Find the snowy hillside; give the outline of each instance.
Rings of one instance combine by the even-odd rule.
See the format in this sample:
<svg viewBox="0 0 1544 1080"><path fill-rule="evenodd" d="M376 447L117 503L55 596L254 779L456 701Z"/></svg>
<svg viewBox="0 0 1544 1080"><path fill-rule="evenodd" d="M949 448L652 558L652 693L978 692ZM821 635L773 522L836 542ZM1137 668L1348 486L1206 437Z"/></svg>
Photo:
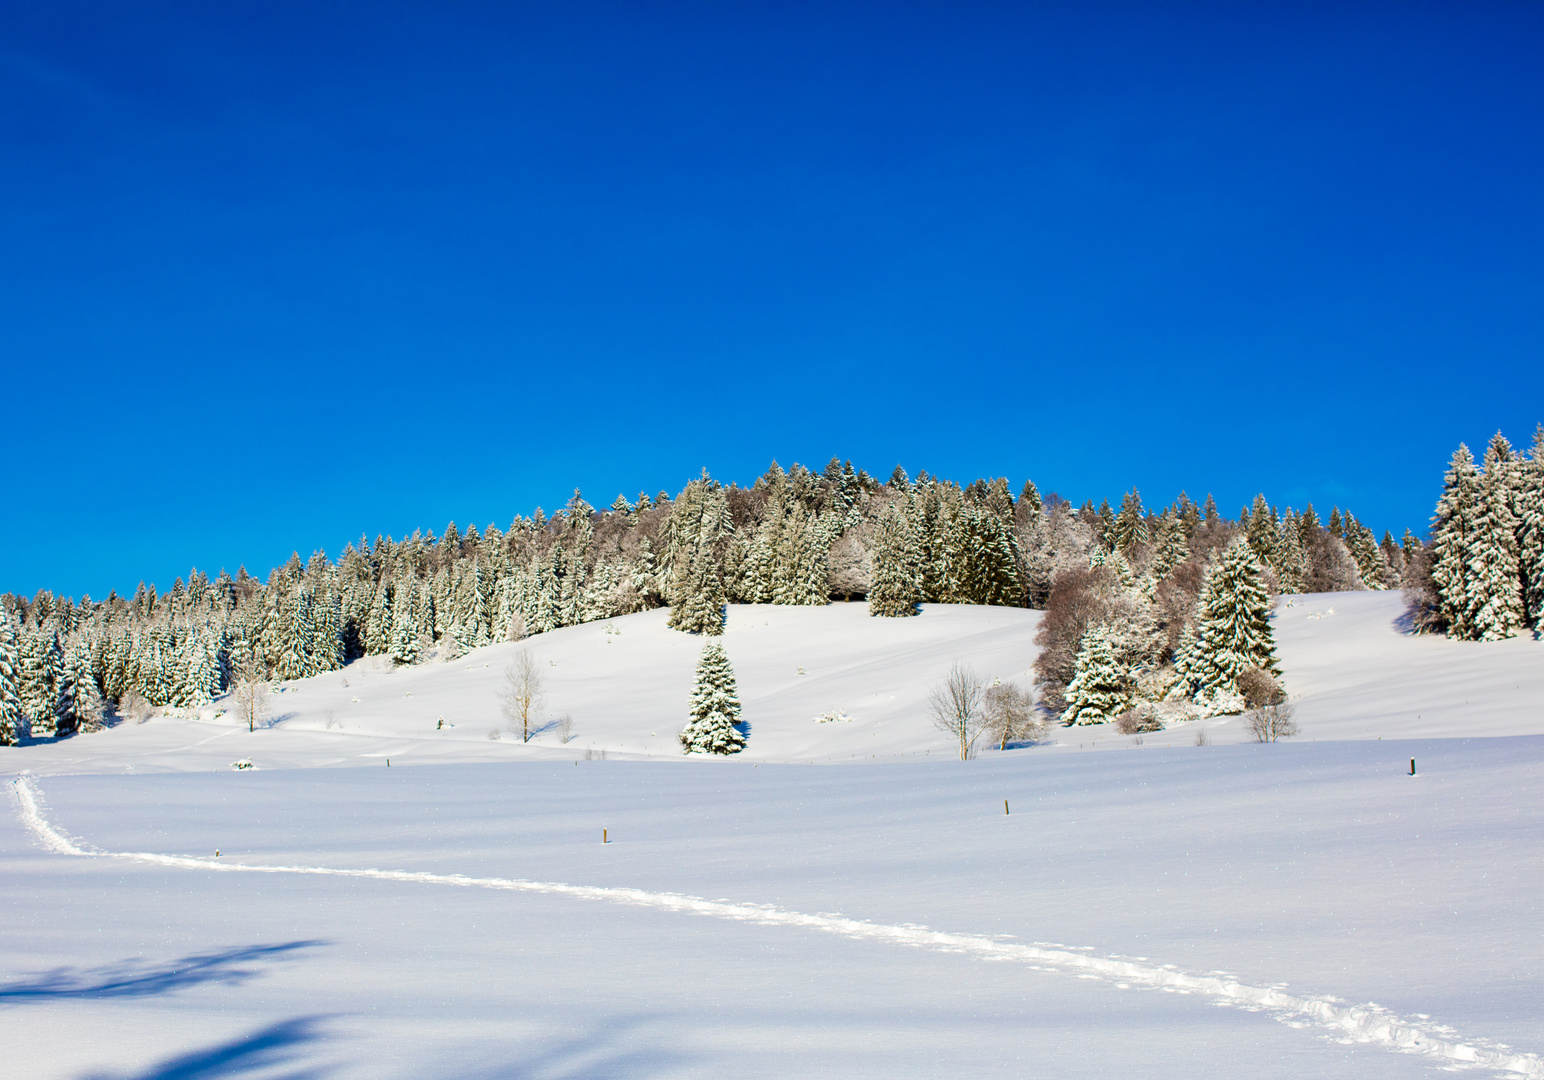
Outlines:
<svg viewBox="0 0 1544 1080"><path fill-rule="evenodd" d="M1505 1077L1544 1077L1537 975L1544 965L1536 866L1542 835L1531 793L1544 766L1544 642L1474 644L1401 634L1397 594L1363 592L1286 598L1274 616L1285 683L1297 703L1303 733L1290 744L1244 745L1237 717L1197 721L1135 739L1103 725L1053 729L1047 741L962 762L926 717L925 696L956 660L1027 686L1040 612L1004 607L929 606L918 619L871 619L862 605L732 608L724 641L739 680L750 746L734 759L684 758L676 746L701 640L667 629L663 610L592 623L393 672L373 660L282 686L268 727L250 733L214 708L1 752L12 812L0 820L0 988L10 1067L38 1079L299 1076L391 1078L1119 1076L1416 1077L1459 1067ZM540 658L549 697L536 738L491 740L500 672L521 646ZM567 744L553 720L574 717Z"/></svg>
<svg viewBox="0 0 1544 1080"><path fill-rule="evenodd" d="M271 697L270 727L251 734L235 720L228 697L210 707L62 741L0 751L0 768L10 772L146 771L225 768L235 759L249 758L260 768L395 764L609 757L681 759L678 743L701 639L669 630L662 610L551 631L522 643L485 646L454 661L393 669L377 657L358 661L344 670L289 683ZM984 675L1029 685L1040 612L1014 608L932 605L913 619L872 619L860 603L825 607L733 605L724 642L736 673L750 736L744 759L765 762L895 760L953 754L950 740L927 719L926 696L957 659ZM1273 618L1286 685L1297 705L1302 741L1544 734L1544 644L1528 638L1479 644L1402 633L1398 593L1364 592L1284 597ZM518 648L529 647L543 665L548 695L536 736L526 745L510 736L496 701L504 668ZM1008 751L1009 755L1133 746L1135 739L1098 725L1052 729L1045 745ZM1246 740L1237 718L1218 718L1143 737L1143 746L1189 743L1200 725L1217 744ZM572 738L562 743L555 719L573 717ZM818 722L833 710L851 719Z"/></svg>

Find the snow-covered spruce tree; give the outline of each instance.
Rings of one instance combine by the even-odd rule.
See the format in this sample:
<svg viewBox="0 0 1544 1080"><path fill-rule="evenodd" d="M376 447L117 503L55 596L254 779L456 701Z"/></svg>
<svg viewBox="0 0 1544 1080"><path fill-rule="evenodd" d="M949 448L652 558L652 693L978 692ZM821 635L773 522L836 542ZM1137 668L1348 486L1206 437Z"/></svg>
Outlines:
<svg viewBox="0 0 1544 1080"><path fill-rule="evenodd" d="M1461 444L1452 458L1444 480L1444 491L1437 504L1431 528L1432 558L1430 575L1436 596L1435 625L1455 638L1470 639L1475 636L1469 622L1471 577L1468 562L1468 554L1480 503L1479 480L1471 454L1466 445Z"/></svg>
<svg viewBox="0 0 1544 1080"><path fill-rule="evenodd" d="M1150 535L1139 492L1134 488L1123 497L1121 509L1115 519L1112 529L1112 539L1115 549L1125 552L1134 544L1146 544L1150 542Z"/></svg>
<svg viewBox="0 0 1544 1080"><path fill-rule="evenodd" d="M1527 625L1544 631L1544 423L1537 427L1530 456L1519 468L1518 525L1519 573Z"/></svg>
<svg viewBox="0 0 1544 1080"><path fill-rule="evenodd" d="M102 726L104 703L94 673L90 646L84 641L77 641L66 658L65 669L73 691L73 715L75 730L87 732L99 730Z"/></svg>
<svg viewBox="0 0 1544 1080"><path fill-rule="evenodd" d="M697 666L690 706L690 720L679 736L685 753L711 753L725 755L741 751L746 744L746 737L733 726L739 721L741 709L733 672L720 640L709 640L705 645Z"/></svg>
<svg viewBox="0 0 1544 1080"><path fill-rule="evenodd" d="M1368 590L1381 590L1385 588L1388 574L1388 566L1373 532L1347 512L1344 525L1344 541L1351 556L1355 562L1362 582Z"/></svg>
<svg viewBox="0 0 1544 1080"><path fill-rule="evenodd" d="M1523 602L1517 552L1517 519L1512 510L1512 459L1506 440L1498 433L1487 449L1480 481L1477 514L1467 547L1467 567L1469 575L1468 604L1465 621L1472 639L1483 641L1501 640L1515 636L1523 625Z"/></svg>
<svg viewBox="0 0 1544 1080"><path fill-rule="evenodd" d="M1200 698L1236 693L1238 676L1254 665L1276 677L1280 676L1269 618L1270 604L1256 560L1242 537L1233 539L1208 577L1201 597L1196 666Z"/></svg>
<svg viewBox="0 0 1544 1080"><path fill-rule="evenodd" d="M1106 626L1098 625L1088 629L1077 657L1076 675L1063 694L1068 705L1060 717L1065 725L1102 723L1113 719L1128 707L1131 694L1130 679L1120 663Z"/></svg>
<svg viewBox="0 0 1544 1080"><path fill-rule="evenodd" d="M15 625L8 613L0 609L0 745L18 745L22 740L25 730L25 723L18 686L18 672L19 660Z"/></svg>
<svg viewBox="0 0 1544 1080"><path fill-rule="evenodd" d="M388 655L395 665L407 665L417 663L419 658L419 642L421 631L415 612L415 587L410 583L399 580L394 597L392 635Z"/></svg>
<svg viewBox="0 0 1544 1080"><path fill-rule="evenodd" d="M723 584L716 564L708 551L692 553L690 571L685 583L676 586L676 601L672 604L668 624L672 628L691 634L722 635L724 624L723 606L725 602Z"/></svg>
<svg viewBox="0 0 1544 1080"><path fill-rule="evenodd" d="M908 520L901 510L893 505L886 508L881 519L873 559L874 581L868 595L868 609L871 616L902 617L917 614L920 591L917 580L918 560L917 545Z"/></svg>

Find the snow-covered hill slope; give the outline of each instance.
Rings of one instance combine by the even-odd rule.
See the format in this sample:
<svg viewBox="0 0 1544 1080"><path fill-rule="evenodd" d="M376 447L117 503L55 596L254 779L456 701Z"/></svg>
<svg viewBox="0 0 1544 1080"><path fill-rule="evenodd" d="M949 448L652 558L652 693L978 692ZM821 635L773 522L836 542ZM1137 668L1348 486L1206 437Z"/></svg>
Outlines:
<svg viewBox="0 0 1544 1080"><path fill-rule="evenodd" d="M1297 706L1304 738L1331 739L1498 736L1544 733L1544 642L1528 636L1497 642L1469 642L1405 633L1402 622L1403 601L1397 592L1292 595L1279 602L1273 622L1287 688Z"/></svg>
<svg viewBox="0 0 1544 1080"><path fill-rule="evenodd" d="M266 768L564 759L598 756L682 760L678 742L701 640L668 629L663 610L556 630L523 643L488 646L451 661L392 670L376 657L342 671L286 684L271 697L270 727L252 733L217 706L63 741L0 751L0 771L47 773L225 769L238 758ZM733 606L724 643L736 672L751 739L743 759L765 762L893 761L954 755L952 744L928 720L926 696L958 660L984 676L1030 684L1039 611L930 604L917 619L875 619L858 603L826 607ZM1285 683L1296 705L1303 741L1544 734L1544 642L1529 639L1474 644L1405 634L1400 627L1401 597L1391 593L1337 593L1283 598L1274 618ZM497 705L503 670L520 647L534 652L546 677L547 698L536 733L528 744L511 735ZM1008 754L1136 747L1137 740L1101 726L1053 729L1047 743ZM1142 737L1142 746L1189 744L1201 726L1214 744L1247 740L1237 718L1217 718ZM572 716L572 739L562 742L556 718ZM850 718L828 722L816 718L833 711Z"/></svg>

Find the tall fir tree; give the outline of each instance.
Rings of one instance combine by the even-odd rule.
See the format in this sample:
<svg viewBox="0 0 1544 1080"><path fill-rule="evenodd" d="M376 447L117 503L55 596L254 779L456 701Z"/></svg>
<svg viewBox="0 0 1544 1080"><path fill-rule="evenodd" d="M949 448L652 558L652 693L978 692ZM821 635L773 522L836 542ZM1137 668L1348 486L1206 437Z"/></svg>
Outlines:
<svg viewBox="0 0 1544 1080"><path fill-rule="evenodd" d="M1519 578L1527 625L1544 631L1544 423L1536 428L1533 445L1528 460L1519 466L1518 526Z"/></svg>
<svg viewBox="0 0 1544 1080"><path fill-rule="evenodd" d="M1513 512L1512 463L1510 448L1498 432L1487 449L1479 485L1478 512L1466 551L1469 580L1466 624L1473 639L1484 641L1500 640L1515 636L1522 627L1524 616L1517 546L1517 519Z"/></svg>
<svg viewBox="0 0 1544 1080"><path fill-rule="evenodd" d="M692 554L686 583L677 587L677 602L672 604L668 624L672 628L688 633L716 636L723 634L725 597L723 583L716 564L708 551L700 550Z"/></svg>
<svg viewBox="0 0 1544 1080"><path fill-rule="evenodd" d="M18 645L15 624L8 613L0 608L0 745L16 746L21 742L26 731L26 725L19 689L18 670L19 666Z"/></svg>
<svg viewBox="0 0 1544 1080"><path fill-rule="evenodd" d="M920 591L917 575L919 561L916 540L907 517L899 507L892 505L885 509L881 517L872 560L873 581L868 594L868 609L871 616L903 617L917 614Z"/></svg>
<svg viewBox="0 0 1544 1080"><path fill-rule="evenodd" d="M704 647L697 665L687 724L679 736L685 753L710 753L724 755L738 752L746 746L746 737L734 727L739 721L741 710L734 674L721 642L717 640L709 640Z"/></svg>
<svg viewBox="0 0 1544 1080"><path fill-rule="evenodd" d="M1270 602L1253 554L1243 538L1236 538L1224 552L1221 560L1208 575L1201 595L1196 668L1201 697L1236 692L1236 678L1251 666L1259 667L1279 678L1273 633L1269 620Z"/></svg>
<svg viewBox="0 0 1544 1080"><path fill-rule="evenodd" d="M1444 491L1438 502L1431 527L1432 547L1431 579L1437 595L1437 619L1452 637L1471 640L1475 635L1470 622L1470 592L1469 551L1473 541L1480 501L1479 478L1468 446L1461 444L1452 458L1444 480Z"/></svg>

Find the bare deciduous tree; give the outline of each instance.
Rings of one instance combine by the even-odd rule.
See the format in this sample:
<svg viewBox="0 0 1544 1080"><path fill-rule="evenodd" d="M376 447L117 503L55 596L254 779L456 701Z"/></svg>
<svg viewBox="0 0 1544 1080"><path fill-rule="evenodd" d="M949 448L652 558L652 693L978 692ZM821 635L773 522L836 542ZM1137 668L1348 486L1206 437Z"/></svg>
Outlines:
<svg viewBox="0 0 1544 1080"><path fill-rule="evenodd" d="M256 724L266 719L268 712L268 689L261 672L255 664L243 663L234 673L232 694L238 717L249 722L249 732L255 731Z"/></svg>
<svg viewBox="0 0 1544 1080"><path fill-rule="evenodd" d="M944 683L934 688L929 696L929 709L936 727L945 732L958 741L961 760L968 760L982 723L981 707L983 695L982 680L973 670L955 663Z"/></svg>
<svg viewBox="0 0 1544 1080"><path fill-rule="evenodd" d="M516 653L504 672L504 688L499 696L501 707L513 733L518 729L524 743L529 740L532 723L543 700L543 681L540 667L529 649L523 648Z"/></svg>
<svg viewBox="0 0 1544 1080"><path fill-rule="evenodd" d="M1294 736L1299 732L1293 717L1295 709L1291 704L1279 703L1262 706L1244 713L1246 729L1256 742L1274 742L1279 739Z"/></svg>
<svg viewBox="0 0 1544 1080"><path fill-rule="evenodd" d="M1044 726L1035 721L1031 694L1010 683L1000 683L986 689L983 704L983 728L1003 750L1010 741L1039 738L1044 732Z"/></svg>
<svg viewBox="0 0 1544 1080"><path fill-rule="evenodd" d="M565 714L557 721L557 732L561 743L566 744L571 740L573 731L573 717L569 714Z"/></svg>

